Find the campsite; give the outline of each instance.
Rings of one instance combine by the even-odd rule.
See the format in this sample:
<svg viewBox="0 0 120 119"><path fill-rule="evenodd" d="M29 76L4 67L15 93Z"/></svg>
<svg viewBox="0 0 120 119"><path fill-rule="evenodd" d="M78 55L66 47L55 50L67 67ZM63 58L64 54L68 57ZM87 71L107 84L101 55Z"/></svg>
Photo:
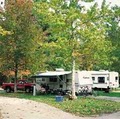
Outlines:
<svg viewBox="0 0 120 119"><path fill-rule="evenodd" d="M107 119L118 119L120 116L120 0L0 0L0 119Z"/></svg>

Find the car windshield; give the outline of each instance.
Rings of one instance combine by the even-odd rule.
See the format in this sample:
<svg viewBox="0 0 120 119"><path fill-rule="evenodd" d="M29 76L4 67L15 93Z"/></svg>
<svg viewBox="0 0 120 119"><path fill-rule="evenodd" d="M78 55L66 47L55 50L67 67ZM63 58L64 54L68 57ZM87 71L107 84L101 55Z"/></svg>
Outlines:
<svg viewBox="0 0 120 119"><path fill-rule="evenodd" d="M26 80L23 82L28 83L32 83L32 81L30 80Z"/></svg>

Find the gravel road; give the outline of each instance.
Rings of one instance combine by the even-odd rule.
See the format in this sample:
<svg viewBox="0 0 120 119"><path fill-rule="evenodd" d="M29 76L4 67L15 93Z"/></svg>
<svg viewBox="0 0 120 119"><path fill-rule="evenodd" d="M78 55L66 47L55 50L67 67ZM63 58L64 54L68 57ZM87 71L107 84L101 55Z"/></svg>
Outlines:
<svg viewBox="0 0 120 119"><path fill-rule="evenodd" d="M119 112L112 114L103 115L96 117L81 117L75 116L71 114L64 112L56 108L55 108L43 103L39 103L34 101L22 99L15 98L1 97L0 98L0 110L2 114L3 119L119 119L120 117L120 112Z"/></svg>
<svg viewBox="0 0 120 119"><path fill-rule="evenodd" d="M100 96L94 97L96 96L89 96L92 98L100 99L109 100L113 101L120 102L120 97L112 97L104 96Z"/></svg>
<svg viewBox="0 0 120 119"><path fill-rule="evenodd" d="M12 98L4 97L0 97L0 111L1 109L3 119L82 119L82 117L75 116L71 114L64 112L56 108L55 108L43 103L40 103L33 101L22 99Z"/></svg>

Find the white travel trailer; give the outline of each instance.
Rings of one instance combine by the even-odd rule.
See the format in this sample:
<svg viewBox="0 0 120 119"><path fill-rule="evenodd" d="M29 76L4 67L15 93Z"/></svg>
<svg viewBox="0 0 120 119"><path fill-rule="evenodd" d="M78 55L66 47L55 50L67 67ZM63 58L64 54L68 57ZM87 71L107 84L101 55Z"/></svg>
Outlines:
<svg viewBox="0 0 120 119"><path fill-rule="evenodd" d="M45 84L45 85L49 85L49 88L52 90L60 90L65 91L70 90L71 92L72 88L72 72L70 71L66 71L58 69L55 71L49 71L42 73L40 73L33 77L37 78L36 79L36 83L40 85ZM91 74L86 71L75 71L75 90L78 95L79 92L80 94L82 90L83 91L87 90L88 93L92 93L92 79L90 75Z"/></svg>
<svg viewBox="0 0 120 119"><path fill-rule="evenodd" d="M87 71L90 72L92 77L93 83L93 89L102 89L108 91L110 90L108 89L114 88L118 88L119 86L119 76L118 72L111 72L102 70L100 71Z"/></svg>
<svg viewBox="0 0 120 119"><path fill-rule="evenodd" d="M70 77L71 79L70 75L71 77L71 71L65 71L61 69L57 69L56 71L48 71L40 73L32 77L36 79L36 83L44 87L48 87L49 85L49 89L54 91L58 90L62 90L63 91L67 90L67 86L70 79L71 81Z"/></svg>
<svg viewBox="0 0 120 119"><path fill-rule="evenodd" d="M101 89L107 91L109 91L109 89L116 88L120 87L119 86L119 76L118 72L111 72L102 70L100 71L75 71L75 92L78 94L82 92L87 90L88 93L92 93L92 89ZM70 71L65 71L62 69L58 69L55 71L49 71L41 73L36 74L38 75L32 76L36 79L36 83L40 85L48 85L50 90L59 90L63 91L72 90L72 72Z"/></svg>

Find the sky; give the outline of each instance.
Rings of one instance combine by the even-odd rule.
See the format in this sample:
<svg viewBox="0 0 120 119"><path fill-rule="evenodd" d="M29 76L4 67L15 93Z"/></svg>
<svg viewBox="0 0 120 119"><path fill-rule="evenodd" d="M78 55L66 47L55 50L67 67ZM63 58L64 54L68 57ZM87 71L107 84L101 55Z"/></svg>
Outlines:
<svg viewBox="0 0 120 119"><path fill-rule="evenodd" d="M112 6L116 5L120 6L120 0L106 0L106 3L111 5ZM94 0L97 2L99 3L97 4L101 4L102 3L100 2L104 0Z"/></svg>
<svg viewBox="0 0 120 119"><path fill-rule="evenodd" d="M86 6L84 7L88 8L93 5L95 4L93 3L97 2L100 7L101 5L103 0L95 0L95 2L88 3L82 2L81 1L79 2L80 4ZM115 6L116 5L120 7L120 0L106 0L106 3L110 5L111 6Z"/></svg>

